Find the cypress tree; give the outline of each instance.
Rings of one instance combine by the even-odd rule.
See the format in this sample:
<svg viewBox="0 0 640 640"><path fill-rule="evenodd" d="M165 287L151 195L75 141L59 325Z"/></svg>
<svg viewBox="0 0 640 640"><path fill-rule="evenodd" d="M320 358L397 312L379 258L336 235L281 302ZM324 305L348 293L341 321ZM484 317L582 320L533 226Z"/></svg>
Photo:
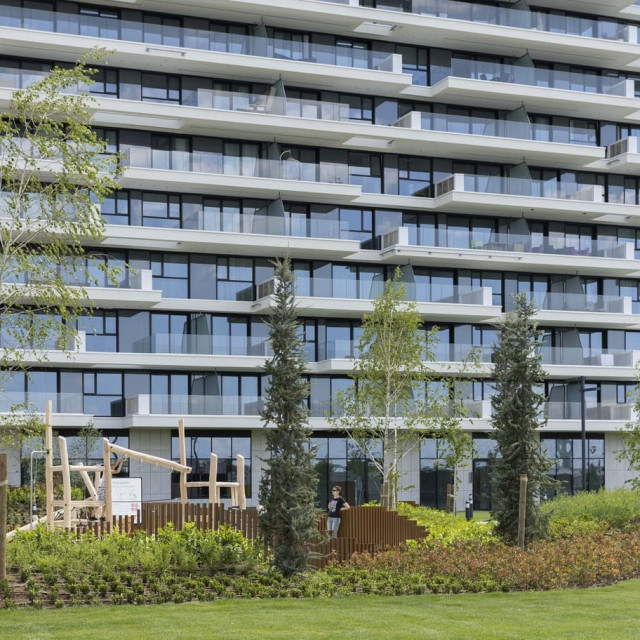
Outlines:
<svg viewBox="0 0 640 640"><path fill-rule="evenodd" d="M270 457L264 460L266 467L260 486L260 501L265 510L260 520L261 537L266 544L273 547L275 565L285 576L308 569L311 554L309 544L319 539L317 510L314 504L318 480L313 465L314 453L310 446L310 430L306 402L310 387L304 376L307 362L295 300L294 279L289 258L275 261L274 311L267 321L273 356L265 365L265 373L271 378L261 416L265 424L266 444Z"/></svg>
<svg viewBox="0 0 640 640"><path fill-rule="evenodd" d="M546 522L539 509L538 502L542 489L552 483L546 473L551 465L542 450L537 431L547 420L541 415L545 398L538 388L545 378L540 355L537 351L541 334L534 319L536 311L535 305L529 302L524 294L514 296L514 308L499 325L498 343L494 352L494 372L496 392L492 399L493 413L492 422L499 455L493 460L492 483L492 515L497 522L497 531L507 543L516 543L518 535L519 478L522 473L528 476L525 541L545 536Z"/></svg>

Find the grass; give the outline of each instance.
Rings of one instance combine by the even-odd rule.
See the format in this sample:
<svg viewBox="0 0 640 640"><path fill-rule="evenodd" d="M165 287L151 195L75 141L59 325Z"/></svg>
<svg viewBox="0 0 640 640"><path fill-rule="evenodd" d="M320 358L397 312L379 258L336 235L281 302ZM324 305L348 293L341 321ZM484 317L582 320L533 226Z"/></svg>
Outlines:
<svg viewBox="0 0 640 640"><path fill-rule="evenodd" d="M373 640L435 639L444 640L596 640L600 639L637 640L640 621L640 580L632 580L614 586L580 590L519 593L495 593L474 595L385 597L357 596L324 600L227 600L210 603L148 606L90 607L40 611L31 609L0 611L0 637L15 640L85 639L92 636L101 640L141 640L163 638L175 640L264 640L358 638Z"/></svg>

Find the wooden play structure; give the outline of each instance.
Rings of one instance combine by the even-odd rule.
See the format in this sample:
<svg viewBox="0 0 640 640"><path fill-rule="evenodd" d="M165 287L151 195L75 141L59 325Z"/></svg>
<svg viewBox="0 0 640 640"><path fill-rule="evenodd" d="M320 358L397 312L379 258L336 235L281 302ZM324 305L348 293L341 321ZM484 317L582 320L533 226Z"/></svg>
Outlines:
<svg viewBox="0 0 640 640"><path fill-rule="evenodd" d="M183 520L187 499L187 488L209 487L209 503L216 505L221 503L220 490L228 487L231 492L231 507L246 510L245 481L245 461L242 455L236 455L237 475L237 482L217 482L218 457L215 453L210 454L209 481L187 481L192 468L186 464L186 452L184 419L180 419L178 424L179 436L180 463L120 446L103 439L103 459L101 465L70 464L66 438L59 435L58 442L61 463L54 466L53 447L52 406L50 401L46 404L45 461L46 515L37 521L47 523L48 528L59 526L69 529L81 523L80 511L84 509L90 509L101 516L107 522L113 521L112 487L113 468L111 459L112 455L162 467L180 474L180 503ZM88 494L87 498L80 500L73 500L71 496L71 475L79 472ZM63 492L62 499L54 499L54 473L61 473ZM21 529L33 528L37 522L33 522Z"/></svg>

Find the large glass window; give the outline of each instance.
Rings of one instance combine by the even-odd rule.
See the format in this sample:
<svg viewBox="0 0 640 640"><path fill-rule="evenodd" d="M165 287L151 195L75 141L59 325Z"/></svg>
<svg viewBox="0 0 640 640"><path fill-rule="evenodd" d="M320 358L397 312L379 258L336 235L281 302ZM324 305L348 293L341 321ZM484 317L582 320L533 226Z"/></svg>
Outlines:
<svg viewBox="0 0 640 640"><path fill-rule="evenodd" d="M374 461L382 458L382 445L377 442L373 442L369 452L365 453L350 439L336 435L316 434L311 438L311 445L316 447L315 466L318 477L317 505L325 509L331 495L331 487L337 485L343 488L342 494L350 505L355 506L374 500L380 500L381 476Z"/></svg>
<svg viewBox="0 0 640 640"><path fill-rule="evenodd" d="M541 438L542 449L553 463L548 474L561 485L558 489L548 489L545 497L550 498L559 493L573 494L581 490L596 491L605 486L605 459L604 436L600 434L588 434L586 444L586 488L582 486L582 439L572 434L544 434Z"/></svg>
<svg viewBox="0 0 640 640"><path fill-rule="evenodd" d="M447 468L442 459L447 444L437 438L425 438L421 444L420 453L420 504L431 508L446 509L447 484L453 484L453 473L451 469Z"/></svg>

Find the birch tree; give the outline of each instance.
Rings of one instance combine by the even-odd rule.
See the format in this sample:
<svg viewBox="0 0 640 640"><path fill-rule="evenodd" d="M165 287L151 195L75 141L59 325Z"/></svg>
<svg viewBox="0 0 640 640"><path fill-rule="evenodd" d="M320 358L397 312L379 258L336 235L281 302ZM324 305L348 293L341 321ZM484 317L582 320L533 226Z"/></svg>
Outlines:
<svg viewBox="0 0 640 640"><path fill-rule="evenodd" d="M7 111L0 115L0 282L2 301L0 308L0 390L4 391L7 381L17 373L48 361L47 351L54 349L73 354L78 338L76 323L78 316L91 312L92 305L86 288L96 282L96 275L114 280L117 273L86 247L97 244L105 232L105 224L98 206L118 187L119 163L117 157L106 155L106 144L90 126L92 97L87 93L94 71L83 59L71 68L54 67L47 76L27 88L14 91ZM21 402L15 403L5 395L3 411L11 405L0 434L0 439L6 446L34 434L41 427ZM104 52L94 51L92 57L104 59Z"/></svg>

